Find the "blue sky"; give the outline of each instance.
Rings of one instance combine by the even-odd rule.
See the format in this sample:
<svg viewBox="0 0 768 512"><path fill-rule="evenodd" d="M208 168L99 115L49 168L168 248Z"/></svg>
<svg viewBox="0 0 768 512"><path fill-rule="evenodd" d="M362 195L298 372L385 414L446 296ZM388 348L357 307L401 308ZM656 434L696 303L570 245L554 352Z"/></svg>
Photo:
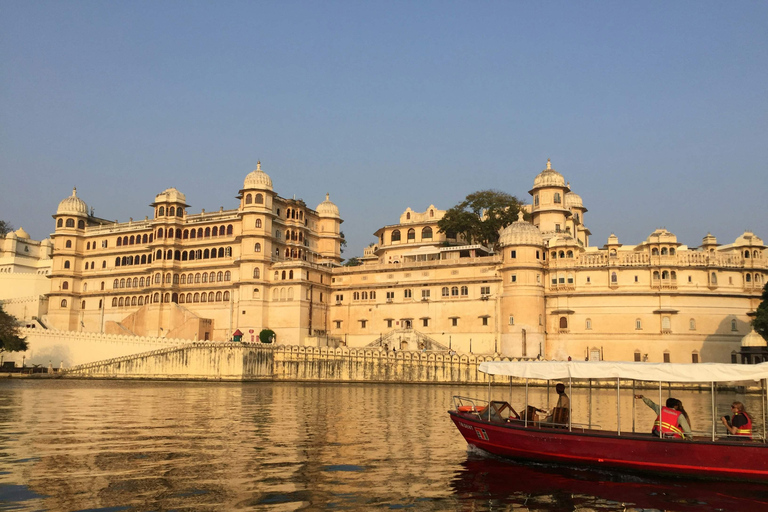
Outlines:
<svg viewBox="0 0 768 512"><path fill-rule="evenodd" d="M99 217L125 221L150 215L153 196L171 185L185 193L192 213L237 207L235 196L259 158L280 196L301 198L314 208L328 193L341 210L349 246L344 256L360 255L379 227L396 222L407 206L421 212L431 204L446 210L474 191L494 187L530 201L527 192L549 157L584 201L593 245L602 245L613 231L623 243L637 244L658 227L665 227L693 247L710 231L722 243L731 242L747 228L768 240L768 2L195 2L191 1L57 2L0 1L0 217L41 240L53 231L52 213L74 186Z"/></svg>

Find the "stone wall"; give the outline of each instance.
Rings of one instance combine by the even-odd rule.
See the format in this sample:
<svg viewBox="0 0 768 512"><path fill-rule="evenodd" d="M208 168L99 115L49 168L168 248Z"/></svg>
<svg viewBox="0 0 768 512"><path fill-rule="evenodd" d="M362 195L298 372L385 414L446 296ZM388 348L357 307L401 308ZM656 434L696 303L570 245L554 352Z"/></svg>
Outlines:
<svg viewBox="0 0 768 512"><path fill-rule="evenodd" d="M354 382L449 383L487 383L487 376L477 371L480 362L495 359L490 356L454 355L443 353L409 352L387 352L376 349L314 348L295 346L274 346L246 343L194 342L183 346L171 347L131 356L126 356L78 366L66 370L64 376L79 377L135 379L238 380Z"/></svg>
<svg viewBox="0 0 768 512"><path fill-rule="evenodd" d="M84 332L21 328L21 336L26 338L30 350L22 353L16 352L2 354L4 361L15 361L19 367L23 363L28 366L35 365L62 367L66 368L87 363L147 352L155 350L189 344L191 340Z"/></svg>

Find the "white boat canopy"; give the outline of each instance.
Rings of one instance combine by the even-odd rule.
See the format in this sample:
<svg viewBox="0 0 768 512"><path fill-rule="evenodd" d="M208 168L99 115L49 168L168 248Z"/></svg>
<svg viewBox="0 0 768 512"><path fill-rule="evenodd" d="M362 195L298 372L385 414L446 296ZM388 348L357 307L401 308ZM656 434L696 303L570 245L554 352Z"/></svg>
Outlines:
<svg viewBox="0 0 768 512"><path fill-rule="evenodd" d="M571 379L622 379L659 382L698 383L756 381L768 378L768 362L750 365L742 364L701 363L697 364L593 361L595 362L557 361L489 361L479 364L479 370L486 374L545 380Z"/></svg>

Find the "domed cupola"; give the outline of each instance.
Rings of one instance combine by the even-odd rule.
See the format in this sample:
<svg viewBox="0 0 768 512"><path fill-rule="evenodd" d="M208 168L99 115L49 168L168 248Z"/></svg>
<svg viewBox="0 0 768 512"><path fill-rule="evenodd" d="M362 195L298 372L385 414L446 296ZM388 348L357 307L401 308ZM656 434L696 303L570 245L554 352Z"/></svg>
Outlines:
<svg viewBox="0 0 768 512"><path fill-rule="evenodd" d="M499 239L499 244L503 247L517 245L535 245L540 246L544 243L541 233L537 227L523 219L523 213L522 210L518 212L518 220L503 229Z"/></svg>
<svg viewBox="0 0 768 512"><path fill-rule="evenodd" d="M547 168L537 175L534 181L534 189L546 187L566 187L566 183L564 177L558 172L552 168L550 159L547 160Z"/></svg>
<svg viewBox="0 0 768 512"><path fill-rule="evenodd" d="M257 164L257 169L248 174L245 179L243 189L257 189L273 191L272 181L269 175L268 175L261 170L260 160Z"/></svg>
<svg viewBox="0 0 768 512"><path fill-rule="evenodd" d="M579 195L573 192L569 192L564 195L565 203L565 208L571 208L573 207L578 208L583 208L583 204L582 199Z"/></svg>
<svg viewBox="0 0 768 512"><path fill-rule="evenodd" d="M744 336L741 341L741 347L764 347L768 346L768 342L759 334L753 328L750 333Z"/></svg>
<svg viewBox="0 0 768 512"><path fill-rule="evenodd" d="M19 228L15 233L16 237L20 239L30 239L30 235L23 228Z"/></svg>
<svg viewBox="0 0 768 512"><path fill-rule="evenodd" d="M182 193L175 188L168 188L156 196L155 203L181 203L186 204L186 199L185 194Z"/></svg>
<svg viewBox="0 0 768 512"><path fill-rule="evenodd" d="M329 193L326 194L326 199L317 206L316 211L320 217L332 217L336 218L340 217L339 210L337 206L329 200Z"/></svg>
<svg viewBox="0 0 768 512"><path fill-rule="evenodd" d="M73 188L73 192L72 195L66 198L59 203L57 210L57 215L65 214L70 215L77 215L88 216L88 207L86 203L76 195L76 188Z"/></svg>

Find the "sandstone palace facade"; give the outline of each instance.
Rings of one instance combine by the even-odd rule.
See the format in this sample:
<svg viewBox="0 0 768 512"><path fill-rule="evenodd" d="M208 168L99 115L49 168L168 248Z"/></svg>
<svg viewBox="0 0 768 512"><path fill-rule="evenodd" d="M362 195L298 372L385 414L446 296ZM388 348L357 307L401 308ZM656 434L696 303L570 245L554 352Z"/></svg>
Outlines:
<svg viewBox="0 0 768 512"><path fill-rule="evenodd" d="M183 193L171 188L155 196L151 218L120 223L95 217L75 192L60 203L54 218L46 326L54 329L206 340L229 340L238 328L249 342L264 328L275 330L279 344L361 347L377 344L390 350L446 350L523 357L690 362L730 362L750 328L750 313L755 312L768 271L765 244L750 231L724 246L708 233L696 249L680 244L674 234L659 228L638 245L623 244L613 233L601 247L591 245L584 204L560 173L549 165L534 178L526 214L502 231L499 249L467 245L440 232L436 224L445 213L432 205L424 211L406 210L397 223L376 230L377 243L366 248L359 267L342 266L339 208L327 198L313 210L301 200L281 198L260 166L245 178L236 209L191 214Z"/></svg>

